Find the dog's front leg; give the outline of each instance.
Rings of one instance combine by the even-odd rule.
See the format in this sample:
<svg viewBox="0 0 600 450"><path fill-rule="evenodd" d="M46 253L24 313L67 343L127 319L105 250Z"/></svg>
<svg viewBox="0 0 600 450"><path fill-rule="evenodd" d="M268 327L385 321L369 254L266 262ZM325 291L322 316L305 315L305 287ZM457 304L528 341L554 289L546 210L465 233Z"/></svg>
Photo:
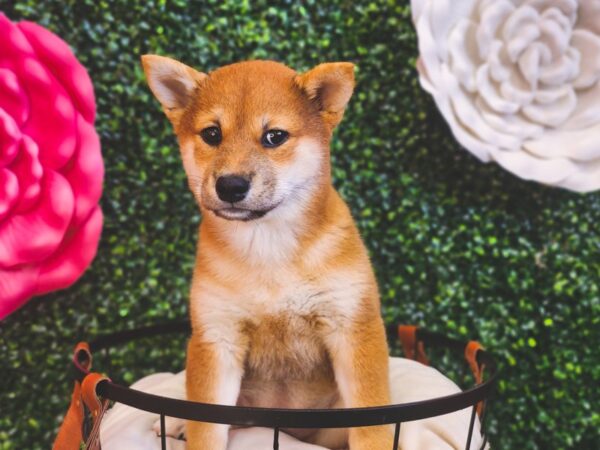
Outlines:
<svg viewBox="0 0 600 450"><path fill-rule="evenodd" d="M326 340L331 357L338 387L342 400L347 408L365 407L386 405L390 403L388 364L388 350L383 322L379 316L356 319L342 330L334 331ZM386 425L356 428L349 428L349 450L392 450L393 444L393 435L391 427Z"/></svg>
<svg viewBox="0 0 600 450"><path fill-rule="evenodd" d="M243 359L228 342L207 342L200 337L192 335L188 345L186 372L186 387L188 400L207 403L230 405L235 405L239 394L243 372ZM187 450L225 450L227 446L227 441L229 425L213 424L195 421L187 421Z"/></svg>

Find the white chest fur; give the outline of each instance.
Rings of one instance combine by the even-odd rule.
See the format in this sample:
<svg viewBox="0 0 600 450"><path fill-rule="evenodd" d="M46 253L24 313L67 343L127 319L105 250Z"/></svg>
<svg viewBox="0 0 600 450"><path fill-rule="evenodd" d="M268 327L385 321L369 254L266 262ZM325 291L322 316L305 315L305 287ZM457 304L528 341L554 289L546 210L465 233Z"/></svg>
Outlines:
<svg viewBox="0 0 600 450"><path fill-rule="evenodd" d="M284 268L272 268L264 283L258 277L249 275L246 282L235 282L244 289L233 289L229 286L220 285L211 280L197 280L193 293L195 319L202 325L204 339L215 344L224 345L233 351L246 353L250 348L241 348L272 343L273 352L289 353L316 352L317 342L312 338L347 326L357 313L358 306L368 287L368 275L355 270L337 270L307 279ZM261 336L258 343L255 336ZM288 344L280 346L284 341ZM307 354L308 359L313 359Z"/></svg>

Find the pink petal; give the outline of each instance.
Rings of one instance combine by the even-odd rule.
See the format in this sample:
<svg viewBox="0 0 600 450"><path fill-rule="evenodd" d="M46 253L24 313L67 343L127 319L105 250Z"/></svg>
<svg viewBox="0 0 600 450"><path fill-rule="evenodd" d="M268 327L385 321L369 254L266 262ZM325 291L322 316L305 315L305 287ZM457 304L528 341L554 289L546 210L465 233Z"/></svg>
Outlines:
<svg viewBox="0 0 600 450"><path fill-rule="evenodd" d="M73 214L74 204L73 193L66 179L60 174L47 169L42 182L42 192L38 203L35 208L22 215L14 215L0 224L0 268L7 268L20 264L40 261L46 258L56 250L62 241Z"/></svg>
<svg viewBox="0 0 600 450"><path fill-rule="evenodd" d="M78 115L77 123L78 131L78 148L74 157L63 174L69 182L73 190L75 198L75 214L73 220L73 225L77 226L83 221L87 219L92 209L95 208L101 196L102 190L104 171L104 167L102 157L100 150L100 142L94 127Z"/></svg>
<svg viewBox="0 0 600 450"><path fill-rule="evenodd" d="M41 270L36 291L36 295L67 287L74 283L84 272L95 256L97 249L103 222L103 216L100 207L96 206L84 223L75 233L65 240L59 249L52 257L45 261Z"/></svg>
<svg viewBox="0 0 600 450"><path fill-rule="evenodd" d="M23 33L16 24L13 23L0 11L0 47L2 51L0 54L0 67L12 67L12 62L16 59L23 57L25 55L33 55L33 49L32 47Z"/></svg>
<svg viewBox="0 0 600 450"><path fill-rule="evenodd" d="M29 112L29 103L26 94L20 85L15 73L11 70L6 68L0 68L0 108L4 109L17 123L21 127L27 120Z"/></svg>
<svg viewBox="0 0 600 450"><path fill-rule="evenodd" d="M22 266L21 268L11 269L4 269L0 268L0 321L20 307L32 296L35 290L39 271L39 267L35 266Z"/></svg>
<svg viewBox="0 0 600 450"><path fill-rule="evenodd" d="M16 175L8 169L0 168L0 222L7 216L17 202L19 195L19 184Z"/></svg>
<svg viewBox="0 0 600 450"><path fill-rule="evenodd" d="M45 28L31 22L20 22L18 26L25 35L43 64L49 68L69 94L77 109L89 123L93 123L95 116L95 100L92 82L86 70L79 62L71 51L68 45L59 37Z"/></svg>
<svg viewBox="0 0 600 450"><path fill-rule="evenodd" d="M11 116L0 106L0 167L8 165L17 155L20 141L22 136L20 131L17 125Z"/></svg>
<svg viewBox="0 0 600 450"><path fill-rule="evenodd" d="M76 117L74 108L69 96L64 89L56 80L52 74L36 59L28 57L19 61L18 67L15 71L20 78L24 89L28 92L31 108L29 121L21 130L35 140L40 150L40 160L44 166L56 169L63 167L73 155L76 144Z"/></svg>
<svg viewBox="0 0 600 450"><path fill-rule="evenodd" d="M20 196L19 203L15 211L16 213L20 214L27 211L35 205L39 197L41 190L41 181L44 172L38 158L38 145L29 137L24 134L21 144L21 150L18 157L13 162L10 167L17 177L19 181L20 189Z"/></svg>

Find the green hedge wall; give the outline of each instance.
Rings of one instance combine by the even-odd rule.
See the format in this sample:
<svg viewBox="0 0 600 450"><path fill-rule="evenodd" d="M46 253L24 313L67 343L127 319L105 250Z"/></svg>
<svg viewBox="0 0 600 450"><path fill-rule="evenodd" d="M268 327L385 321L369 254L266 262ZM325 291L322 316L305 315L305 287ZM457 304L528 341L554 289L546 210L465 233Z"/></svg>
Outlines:
<svg viewBox="0 0 600 450"><path fill-rule="evenodd" d="M184 317L199 217L187 188L172 132L145 84L138 57L147 52L170 55L206 71L243 59L275 59L301 71L325 61L352 61L358 65L356 91L333 143L334 181L352 209L370 251L380 283L386 321L416 323L458 338L477 338L503 360L504 370L489 424L493 447L507 449L592 449L600 443L600 305L598 284L600 267L600 194L579 195L522 181L493 165L484 165L458 146L429 96L420 89L415 72L416 38L405 2L388 0L358 1L218 1L0 0L0 8L13 20L35 20L64 38L89 70L95 86L99 111L97 121L107 170L102 204L106 220L97 258L83 278L70 289L34 300L0 324L0 449L41 449L49 446L69 400L69 351L79 338L140 325ZM135 351L131 346L115 354L109 373L126 382L156 370L178 370L182 365L184 339L163 340Z"/></svg>

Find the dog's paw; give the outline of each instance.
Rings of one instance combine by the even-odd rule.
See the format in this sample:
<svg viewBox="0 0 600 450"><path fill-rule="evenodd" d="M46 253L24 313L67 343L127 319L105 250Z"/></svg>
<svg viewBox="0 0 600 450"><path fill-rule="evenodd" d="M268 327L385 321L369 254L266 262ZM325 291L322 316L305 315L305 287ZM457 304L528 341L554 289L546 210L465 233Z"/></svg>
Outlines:
<svg viewBox="0 0 600 450"><path fill-rule="evenodd" d="M176 439L185 439L185 420L177 418L169 417L165 417L165 433L167 437L172 437ZM155 421L152 428L156 433L157 437L161 435L160 417L159 419Z"/></svg>

